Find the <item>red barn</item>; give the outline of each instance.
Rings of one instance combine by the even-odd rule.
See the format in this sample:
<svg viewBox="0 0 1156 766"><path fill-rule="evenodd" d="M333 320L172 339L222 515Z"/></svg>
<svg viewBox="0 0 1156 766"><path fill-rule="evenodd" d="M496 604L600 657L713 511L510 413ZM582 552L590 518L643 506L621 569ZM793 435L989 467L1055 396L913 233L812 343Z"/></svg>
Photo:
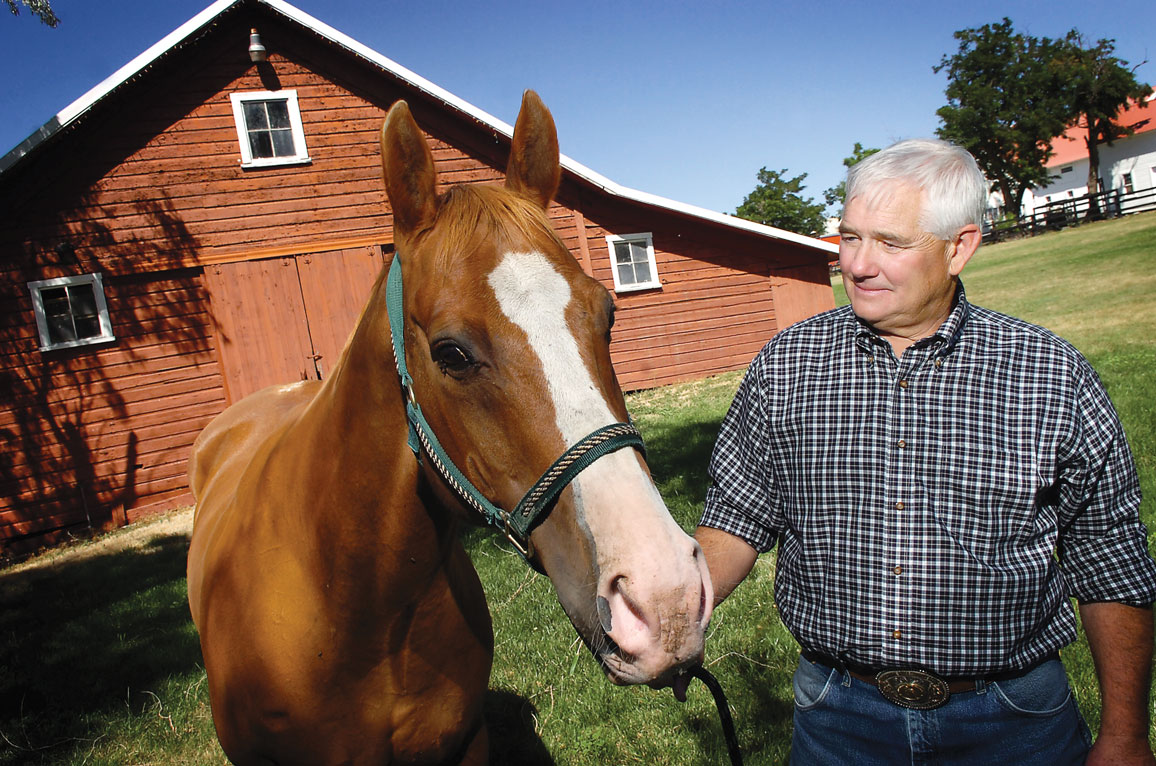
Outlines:
<svg viewBox="0 0 1156 766"><path fill-rule="evenodd" d="M502 178L512 128L281 0L220 0L150 48L0 159L0 286L0 550L18 551L79 531L112 526L191 502L184 475L189 448L200 429L228 404L265 385L324 376L343 345L392 243L391 219L380 176L377 134L389 105L404 97L432 141L442 183L489 182ZM612 353L624 388L641 389L740 368L782 327L833 305L825 243L621 187L564 156L563 182L550 216L581 266L612 290L619 308ZM268 58L254 63L247 49L255 28ZM516 101L525 82L510 86Z"/></svg>

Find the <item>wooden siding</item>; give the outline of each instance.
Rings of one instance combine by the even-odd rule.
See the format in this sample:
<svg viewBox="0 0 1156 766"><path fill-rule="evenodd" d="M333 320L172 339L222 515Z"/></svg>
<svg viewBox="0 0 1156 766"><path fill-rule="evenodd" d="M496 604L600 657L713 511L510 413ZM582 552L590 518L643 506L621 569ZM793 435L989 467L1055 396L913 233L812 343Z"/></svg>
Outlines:
<svg viewBox="0 0 1156 766"><path fill-rule="evenodd" d="M0 359L0 455L0 537L6 550L18 550L25 541L40 542L126 523L146 514L190 502L185 476L189 448L198 433L225 405L199 273L191 271L107 279L105 285L116 342L45 353L40 350L23 273L6 272L0 327L4 352Z"/></svg>

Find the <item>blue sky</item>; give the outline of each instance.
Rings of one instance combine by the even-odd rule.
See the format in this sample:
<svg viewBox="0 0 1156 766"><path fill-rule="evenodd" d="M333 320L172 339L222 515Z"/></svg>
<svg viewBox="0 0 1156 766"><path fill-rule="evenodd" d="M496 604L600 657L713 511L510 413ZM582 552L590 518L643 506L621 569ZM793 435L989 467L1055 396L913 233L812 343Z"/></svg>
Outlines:
<svg viewBox="0 0 1156 766"><path fill-rule="evenodd" d="M1037 36L1060 36L1075 26L1092 39L1115 37L1118 55L1134 65L1156 57L1156 1L1120 0L1107 5L1080 0L975 0L967 3L826 1L796 3L660 0L589 0L581 2L294 0L293 4L496 117L513 124L523 88L535 88L555 114L563 153L622 185L722 212L732 212L754 186L759 167L807 174L805 194L821 201L823 190L839 183L854 142L878 148L901 138L934 134L947 78L931 68L958 47L952 32L1010 17L1016 28ZM209 4L209 0L52 0L62 25L49 30L25 11L17 18L0 14L0 46L7 67L0 86L0 155L8 151L68 104ZM1156 85L1156 61L1138 68L1140 79Z"/></svg>

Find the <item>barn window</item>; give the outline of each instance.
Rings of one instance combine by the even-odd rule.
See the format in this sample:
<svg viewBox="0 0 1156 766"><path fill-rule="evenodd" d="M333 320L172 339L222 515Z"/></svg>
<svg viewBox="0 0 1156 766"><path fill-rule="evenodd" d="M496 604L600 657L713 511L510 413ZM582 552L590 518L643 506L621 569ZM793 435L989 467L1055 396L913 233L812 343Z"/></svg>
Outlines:
<svg viewBox="0 0 1156 766"><path fill-rule="evenodd" d="M238 135L243 167L251 167L305 163L310 161L306 147L296 90L231 93L231 98L235 122Z"/></svg>
<svg viewBox="0 0 1156 766"><path fill-rule="evenodd" d="M115 340L105 299L102 277L98 272L84 275L28 282L42 351L60 349Z"/></svg>
<svg viewBox="0 0 1156 766"><path fill-rule="evenodd" d="M613 263L613 278L616 292L634 291L661 287L657 271L651 232L623 235L608 235L606 239Z"/></svg>

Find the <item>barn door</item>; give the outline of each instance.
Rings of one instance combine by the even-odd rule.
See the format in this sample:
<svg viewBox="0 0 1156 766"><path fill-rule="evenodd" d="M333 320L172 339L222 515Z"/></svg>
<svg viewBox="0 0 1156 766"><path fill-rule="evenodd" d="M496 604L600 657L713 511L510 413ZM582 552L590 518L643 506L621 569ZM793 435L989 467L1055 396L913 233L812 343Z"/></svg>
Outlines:
<svg viewBox="0 0 1156 766"><path fill-rule="evenodd" d="M267 386L311 379L322 379L336 361L357 320L383 262L381 247L377 246L208 266L205 273L229 403Z"/></svg>

